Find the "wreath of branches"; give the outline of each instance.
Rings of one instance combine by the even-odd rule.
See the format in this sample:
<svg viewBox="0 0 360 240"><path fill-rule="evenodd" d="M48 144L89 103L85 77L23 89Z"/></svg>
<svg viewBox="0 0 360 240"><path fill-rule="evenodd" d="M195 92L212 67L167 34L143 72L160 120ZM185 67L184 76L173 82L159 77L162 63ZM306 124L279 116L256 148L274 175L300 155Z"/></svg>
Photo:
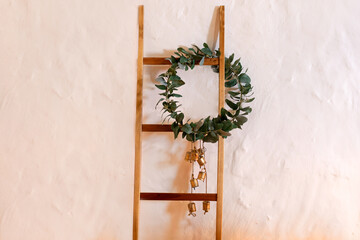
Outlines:
<svg viewBox="0 0 360 240"><path fill-rule="evenodd" d="M247 73L247 69L244 73L239 59L234 61L234 53L225 58L225 77L226 97L225 101L229 109L222 108L219 115L215 117L207 117L195 122L190 122L190 119L184 122L185 114L178 109L181 105L176 99L183 97L176 93L179 88L186 83L177 74L177 70L181 69L186 71L194 69L196 61L199 65L203 65L205 58L215 58L220 56L220 50L214 50L213 52L205 42L202 49L195 45L191 48L185 49L181 47L174 52L175 56L166 59L171 62L171 67L165 72L159 75L156 80L159 83L154 86L163 91L158 95L162 96L156 105L162 104L162 115L167 114L163 119L163 123L167 120L173 119L175 121L171 124L171 128L174 133L174 138L177 138L181 130L182 132L182 138L192 142L199 140L214 143L218 141L219 137L226 138L231 135L230 131L241 127L247 120L246 116L252 111L251 107L242 105L253 102L251 80ZM215 73L219 73L219 66L215 65L211 68Z"/></svg>

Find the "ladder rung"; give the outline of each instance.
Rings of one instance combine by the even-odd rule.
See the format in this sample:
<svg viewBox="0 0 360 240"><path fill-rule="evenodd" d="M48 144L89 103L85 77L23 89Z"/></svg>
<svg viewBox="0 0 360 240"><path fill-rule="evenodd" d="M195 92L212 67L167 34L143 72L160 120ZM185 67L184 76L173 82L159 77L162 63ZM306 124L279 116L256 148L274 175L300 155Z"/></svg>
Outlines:
<svg viewBox="0 0 360 240"><path fill-rule="evenodd" d="M165 57L144 57L143 60L143 64L146 65L171 65L170 61L168 59L167 61ZM202 65L219 65L219 59L217 58L205 58L204 60L204 64ZM198 65L200 61L197 61L196 64Z"/></svg>
<svg viewBox="0 0 360 240"><path fill-rule="evenodd" d="M140 200L155 200L162 201L160 200L175 201L217 201L217 194L215 193L211 193L207 194L203 193L155 193L144 192L140 193Z"/></svg>
<svg viewBox="0 0 360 240"><path fill-rule="evenodd" d="M167 124L142 124L142 131L145 132L172 132L171 127L171 125Z"/></svg>

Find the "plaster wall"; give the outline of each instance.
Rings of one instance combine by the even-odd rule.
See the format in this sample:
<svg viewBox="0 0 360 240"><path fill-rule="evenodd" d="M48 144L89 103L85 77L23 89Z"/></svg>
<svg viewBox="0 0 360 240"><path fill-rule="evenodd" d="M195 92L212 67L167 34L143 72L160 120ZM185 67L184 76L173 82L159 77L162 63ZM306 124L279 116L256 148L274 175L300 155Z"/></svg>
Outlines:
<svg viewBox="0 0 360 240"><path fill-rule="evenodd" d="M225 143L224 214L223 228L224 239L279 240L299 239L360 240L360 110L360 44L360 2L356 0L230 1L163 1L107 1L82 0L42 1L38 0L20 1L0 0L0 240L28 239L123 240L131 239L132 226L133 176L137 41L137 5L145 4L145 56L168 56L180 45L187 46L208 42L211 47L217 47L217 17L216 6L224 4L226 8L226 55L233 53L241 59L253 81L256 100L252 103L253 111L242 131L237 130ZM182 140L173 141L171 134L144 134L143 153L142 190L147 191L179 192L188 190L187 183L191 168L182 159L189 146ZM215 204L211 205L212 211L204 216L199 210L197 218L187 217L186 203L168 202L141 202L140 229L141 239L213 239L215 232ZM198 67L192 72L180 73L187 83L182 90L183 111L194 119L217 112L217 76L207 67ZM161 67L144 67L144 122L157 123L161 121L159 111L153 108L159 96L153 85L155 77L167 68ZM216 147L208 143L209 192L216 192Z"/></svg>

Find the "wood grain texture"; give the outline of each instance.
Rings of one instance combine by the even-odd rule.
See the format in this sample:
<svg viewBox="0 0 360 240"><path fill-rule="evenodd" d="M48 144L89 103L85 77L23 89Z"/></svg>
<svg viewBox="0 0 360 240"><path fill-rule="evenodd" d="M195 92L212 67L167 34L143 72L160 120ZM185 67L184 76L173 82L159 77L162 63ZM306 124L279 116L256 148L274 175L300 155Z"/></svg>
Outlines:
<svg viewBox="0 0 360 240"><path fill-rule="evenodd" d="M152 193L144 192L140 194L140 199L142 200L146 200L167 201L216 201L217 199L217 194L215 193L208 193L210 194L202 193Z"/></svg>
<svg viewBox="0 0 360 240"><path fill-rule="evenodd" d="M142 125L143 89L143 40L144 18L144 9L143 5L139 6L138 19L139 28L138 47L137 72L137 81L136 104L136 112L135 135L135 155L134 178L134 188L133 211L133 240L138 240L139 224L140 197L140 188L141 166L142 139L141 137L142 133L141 129Z"/></svg>
<svg viewBox="0 0 360 240"><path fill-rule="evenodd" d="M174 132L171 129L171 125L167 124L142 124L142 131L145 132Z"/></svg>
<svg viewBox="0 0 360 240"><path fill-rule="evenodd" d="M216 240L222 240L222 227L223 205L223 180L224 158L224 139L220 137L218 143L218 155L217 178L217 195L218 193L216 216ZM225 10L224 6L220 6L219 11L220 18L219 27L220 31L219 40L219 48L221 53L219 61L219 99L218 108L219 114L223 106L224 108L225 96L225 37Z"/></svg>
<svg viewBox="0 0 360 240"><path fill-rule="evenodd" d="M171 63L164 57L144 57L143 60L144 65L171 65ZM219 59L217 58L205 58L204 60L204 64L202 65L218 65ZM198 61L194 64L199 65L199 61Z"/></svg>

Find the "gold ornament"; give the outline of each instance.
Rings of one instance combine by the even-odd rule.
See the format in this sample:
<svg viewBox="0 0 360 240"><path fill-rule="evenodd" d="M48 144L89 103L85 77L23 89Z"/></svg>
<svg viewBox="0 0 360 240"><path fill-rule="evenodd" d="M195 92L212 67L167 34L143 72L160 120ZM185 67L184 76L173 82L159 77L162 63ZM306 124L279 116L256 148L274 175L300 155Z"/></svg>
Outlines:
<svg viewBox="0 0 360 240"><path fill-rule="evenodd" d="M186 153L185 160L190 162L190 163L194 162L198 160L199 156L196 150L194 150L196 149L189 151Z"/></svg>
<svg viewBox="0 0 360 240"><path fill-rule="evenodd" d="M203 207L204 213L205 215L208 211L209 213L210 207L210 202L208 201L203 201Z"/></svg>
<svg viewBox="0 0 360 240"><path fill-rule="evenodd" d="M204 147L201 148L201 147L197 150L199 155L204 155L206 150L206 148Z"/></svg>
<svg viewBox="0 0 360 240"><path fill-rule="evenodd" d="M198 180L195 178L194 179L194 175L192 175L192 177L190 181L192 189L193 188L194 189L199 186Z"/></svg>
<svg viewBox="0 0 360 240"><path fill-rule="evenodd" d="M194 202L190 202L188 205L189 214L187 215L189 216L191 215L195 217L196 216L195 211L196 213L196 206Z"/></svg>
<svg viewBox="0 0 360 240"><path fill-rule="evenodd" d="M200 167L204 166L206 163L205 159L203 155L201 155L197 160L198 163Z"/></svg>
<svg viewBox="0 0 360 240"><path fill-rule="evenodd" d="M206 176L206 171L202 170L201 170L198 175L197 179L203 181L205 180Z"/></svg>
<svg viewBox="0 0 360 240"><path fill-rule="evenodd" d="M191 187L190 189L192 194L195 189L195 188L199 186L199 181L201 181L205 182L205 191L207 194L207 173L206 166L205 153L206 149L205 149L203 141L200 141L199 148L197 149L194 141L191 145L190 151L186 152L185 160L189 162L190 163L192 168L191 175L190 183ZM194 202L190 202L188 205L189 212L189 216L191 215L195 217L196 216L195 211L196 213L196 206ZM205 215L210 209L210 202L208 201L204 201L203 204L203 209ZM200 170L196 179L194 176L194 170L195 162L199 163L200 169Z"/></svg>
<svg viewBox="0 0 360 240"><path fill-rule="evenodd" d="M191 151L187 151L189 152L186 152L185 159L186 161L190 161L191 157Z"/></svg>

